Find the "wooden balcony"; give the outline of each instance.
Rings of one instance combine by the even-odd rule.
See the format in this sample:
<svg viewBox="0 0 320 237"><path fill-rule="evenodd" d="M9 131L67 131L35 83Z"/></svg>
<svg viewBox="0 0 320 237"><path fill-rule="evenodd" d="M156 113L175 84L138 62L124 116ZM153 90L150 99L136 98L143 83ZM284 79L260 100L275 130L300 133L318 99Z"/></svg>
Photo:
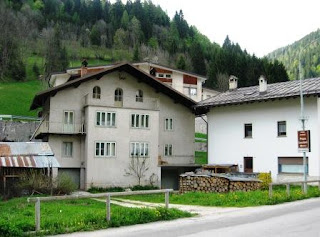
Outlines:
<svg viewBox="0 0 320 237"><path fill-rule="evenodd" d="M67 124L56 122L43 121L36 130L34 134L35 139L36 138L41 138L45 135L51 134L68 135L84 135L86 134L85 129L85 127L83 123L79 124L73 123L75 124Z"/></svg>

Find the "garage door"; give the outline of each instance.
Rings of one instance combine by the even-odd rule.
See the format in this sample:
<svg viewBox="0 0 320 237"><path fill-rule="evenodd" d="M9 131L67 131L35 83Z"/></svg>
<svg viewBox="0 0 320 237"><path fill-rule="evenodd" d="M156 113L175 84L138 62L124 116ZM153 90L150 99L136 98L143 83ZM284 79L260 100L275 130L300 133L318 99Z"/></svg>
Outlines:
<svg viewBox="0 0 320 237"><path fill-rule="evenodd" d="M77 189L81 188L80 187L80 169L76 168L59 168L58 173L58 175L64 174L69 176L71 179L76 185Z"/></svg>

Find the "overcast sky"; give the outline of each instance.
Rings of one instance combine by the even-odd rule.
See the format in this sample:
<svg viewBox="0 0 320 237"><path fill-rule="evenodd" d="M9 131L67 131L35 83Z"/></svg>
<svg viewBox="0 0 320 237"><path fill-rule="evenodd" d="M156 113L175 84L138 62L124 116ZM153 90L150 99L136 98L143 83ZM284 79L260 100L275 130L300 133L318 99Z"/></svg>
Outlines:
<svg viewBox="0 0 320 237"><path fill-rule="evenodd" d="M248 53L253 53L261 57L274 50L292 43L300 39L304 36L320 28L320 0L303 0L305 1L289 0L152 0L153 4L160 5L162 9L166 11L171 19L176 11L182 10L188 23L197 27L200 32L207 36L210 40L222 45L227 34L233 42L239 43L242 49L247 49Z"/></svg>

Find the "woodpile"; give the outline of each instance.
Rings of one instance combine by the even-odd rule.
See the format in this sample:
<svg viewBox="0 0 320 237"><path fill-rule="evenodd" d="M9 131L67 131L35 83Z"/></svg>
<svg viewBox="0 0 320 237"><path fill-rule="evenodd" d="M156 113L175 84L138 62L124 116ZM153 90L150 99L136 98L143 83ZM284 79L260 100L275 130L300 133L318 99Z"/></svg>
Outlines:
<svg viewBox="0 0 320 237"><path fill-rule="evenodd" d="M262 182L254 181L230 181L229 186L229 190L230 192L239 191L252 191L260 189L261 183Z"/></svg>
<svg viewBox="0 0 320 237"><path fill-rule="evenodd" d="M223 193L231 191L231 192L236 191L251 191L259 189L261 181L254 179L248 179L240 178L238 179L234 177L229 177L225 175L212 174L204 175L199 175L192 173L187 173L180 175L180 187L179 189L180 193L193 192L214 192Z"/></svg>

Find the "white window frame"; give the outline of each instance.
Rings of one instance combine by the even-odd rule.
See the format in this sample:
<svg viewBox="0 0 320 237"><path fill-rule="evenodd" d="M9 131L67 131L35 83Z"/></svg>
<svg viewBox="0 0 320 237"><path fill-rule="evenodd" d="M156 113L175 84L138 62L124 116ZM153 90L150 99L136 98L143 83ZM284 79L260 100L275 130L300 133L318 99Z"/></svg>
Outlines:
<svg viewBox="0 0 320 237"><path fill-rule="evenodd" d="M173 155L173 145L171 144L165 144L164 147L164 156L167 157L172 157Z"/></svg>
<svg viewBox="0 0 320 237"><path fill-rule="evenodd" d="M164 78L171 79L172 78L172 74L168 73L156 73L156 77L159 78Z"/></svg>
<svg viewBox="0 0 320 237"><path fill-rule="evenodd" d="M165 131L173 131L173 118L165 118Z"/></svg>
<svg viewBox="0 0 320 237"><path fill-rule="evenodd" d="M94 149L95 157L116 157L117 152L116 143L117 142L111 142L99 141L95 141L94 144Z"/></svg>
<svg viewBox="0 0 320 237"><path fill-rule="evenodd" d="M130 157L143 157L141 158L149 157L150 153L149 143L147 142L130 142Z"/></svg>
<svg viewBox="0 0 320 237"><path fill-rule="evenodd" d="M72 142L64 141L66 142L62 142L62 157L73 157L73 142Z"/></svg>
<svg viewBox="0 0 320 237"><path fill-rule="evenodd" d="M116 127L116 112L112 112L96 111L96 116L95 125L99 127ZM109 116L109 121L108 119Z"/></svg>
<svg viewBox="0 0 320 237"><path fill-rule="evenodd" d="M130 124L131 128L139 128L146 129L150 127L150 115L148 114L131 114L131 122Z"/></svg>

